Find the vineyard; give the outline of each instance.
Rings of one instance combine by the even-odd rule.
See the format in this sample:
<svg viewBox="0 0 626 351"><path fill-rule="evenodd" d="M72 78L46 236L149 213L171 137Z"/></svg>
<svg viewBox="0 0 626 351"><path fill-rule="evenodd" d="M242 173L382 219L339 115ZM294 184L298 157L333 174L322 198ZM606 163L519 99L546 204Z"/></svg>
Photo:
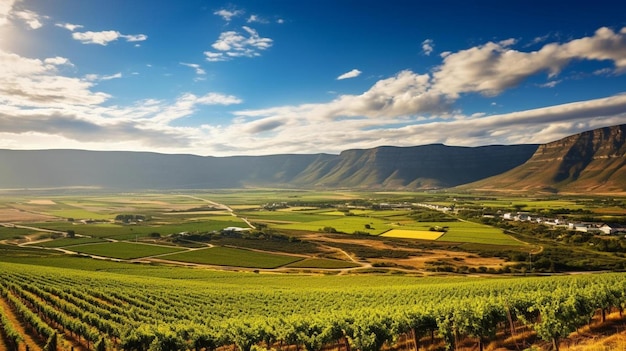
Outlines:
<svg viewBox="0 0 626 351"><path fill-rule="evenodd" d="M423 278L403 276L332 276L280 275L221 272L176 268L167 275L144 276L132 274L86 271L0 262L0 349L17 350L87 350L232 350L249 351L253 349L298 350L346 350L377 351L383 349L407 350L468 348L472 349L495 348L519 350L536 345L557 349L570 334L590 323L602 323L608 312L620 313L626 305L626 274L619 273L552 277L517 278ZM119 263L119 267L132 267L138 266ZM35 344L25 344L27 339L33 339Z"/></svg>

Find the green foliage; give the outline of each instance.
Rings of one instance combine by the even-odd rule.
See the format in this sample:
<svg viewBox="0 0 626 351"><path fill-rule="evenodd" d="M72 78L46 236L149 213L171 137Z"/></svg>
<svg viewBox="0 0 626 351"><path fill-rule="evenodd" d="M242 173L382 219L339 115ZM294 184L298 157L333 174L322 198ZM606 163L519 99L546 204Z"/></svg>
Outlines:
<svg viewBox="0 0 626 351"><path fill-rule="evenodd" d="M257 268L274 268L282 266L301 260L301 257L288 256L226 247L215 247L198 250L188 251L161 257L168 260L212 265L229 266Z"/></svg>
<svg viewBox="0 0 626 351"><path fill-rule="evenodd" d="M88 244L84 245L71 247L71 251L93 255L123 259L129 259L173 253L183 251L183 249L175 247L167 247L137 243L121 242L111 242L109 243Z"/></svg>
<svg viewBox="0 0 626 351"><path fill-rule="evenodd" d="M55 333L51 324L70 332L100 348L104 339L117 338L119 348L125 350L213 350L235 343L240 350L269 349L277 342L300 346L309 351L317 351L346 337L352 348L364 351L377 351L403 333L414 332L417 337L436 329L449 348L453 348L457 340L468 337L478 339L479 348L490 341L510 317L523 321L536 331L539 337L557 344L573 330L589 322L592 315L599 310L626 307L626 274L606 274L541 278L473 279L435 279L383 276L277 276L176 269L167 277L129 275L139 273L116 269L115 274L4 263L0 263L0 292L24 322L47 340ZM145 267L142 274L149 274L155 267Z"/></svg>

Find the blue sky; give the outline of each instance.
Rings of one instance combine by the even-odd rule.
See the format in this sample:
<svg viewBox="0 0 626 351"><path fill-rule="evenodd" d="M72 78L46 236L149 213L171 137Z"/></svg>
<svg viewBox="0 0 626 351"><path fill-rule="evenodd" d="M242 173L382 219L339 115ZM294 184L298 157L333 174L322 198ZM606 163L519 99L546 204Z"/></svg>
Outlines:
<svg viewBox="0 0 626 351"><path fill-rule="evenodd" d="M220 156L289 153L338 153L342 150L386 145L409 146L436 143L464 146L550 142L574 133L605 126L626 123L626 6L617 1L594 1L568 6L540 1L509 2L495 1L314 1L272 0L268 1L60 0L0 0L0 148L17 149L71 148L75 149L148 151Z"/></svg>

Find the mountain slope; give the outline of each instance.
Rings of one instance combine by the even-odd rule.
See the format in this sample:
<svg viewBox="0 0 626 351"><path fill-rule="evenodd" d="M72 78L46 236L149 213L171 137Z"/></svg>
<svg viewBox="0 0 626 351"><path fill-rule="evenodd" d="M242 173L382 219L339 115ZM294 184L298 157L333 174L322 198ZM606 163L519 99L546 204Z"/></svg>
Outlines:
<svg viewBox="0 0 626 351"><path fill-rule="evenodd" d="M599 193L622 192L626 191L626 124L616 126L601 128L574 135L540 146L531 158L524 164L505 173L464 186L462 188L486 190L511 190L577 193Z"/></svg>
<svg viewBox="0 0 626 351"><path fill-rule="evenodd" d="M312 164L304 173L302 178L298 177L294 179L293 184L315 181L314 185L327 187L374 188L393 188L428 189L454 186L504 172L526 161L537 148L537 145L488 146L480 147L454 147L438 144L402 148L387 146L364 150L348 150L343 152L332 163ZM311 172L318 170L316 179L311 178L307 171Z"/></svg>
<svg viewBox="0 0 626 351"><path fill-rule="evenodd" d="M537 150L537 145L491 146L473 148L438 145L411 147L382 147L365 150L349 150L337 155L322 154L219 157L205 157L190 155L169 155L140 152L119 152L64 150L48 150L30 151L0 150L0 188L46 188L82 186L123 189L150 189L239 188L249 186L270 186L311 188L316 187L372 188L381 189L429 189L453 186L473 181L506 171L526 161Z"/></svg>

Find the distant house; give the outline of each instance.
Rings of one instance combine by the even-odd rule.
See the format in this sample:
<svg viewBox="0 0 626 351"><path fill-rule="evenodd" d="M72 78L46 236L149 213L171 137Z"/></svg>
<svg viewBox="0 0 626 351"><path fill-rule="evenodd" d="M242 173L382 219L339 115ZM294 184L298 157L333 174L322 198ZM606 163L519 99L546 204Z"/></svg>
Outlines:
<svg viewBox="0 0 626 351"><path fill-rule="evenodd" d="M606 223L601 226L597 229L600 231L604 234L609 235L619 234L623 233L626 234L626 226L622 225L623 224L610 223Z"/></svg>

